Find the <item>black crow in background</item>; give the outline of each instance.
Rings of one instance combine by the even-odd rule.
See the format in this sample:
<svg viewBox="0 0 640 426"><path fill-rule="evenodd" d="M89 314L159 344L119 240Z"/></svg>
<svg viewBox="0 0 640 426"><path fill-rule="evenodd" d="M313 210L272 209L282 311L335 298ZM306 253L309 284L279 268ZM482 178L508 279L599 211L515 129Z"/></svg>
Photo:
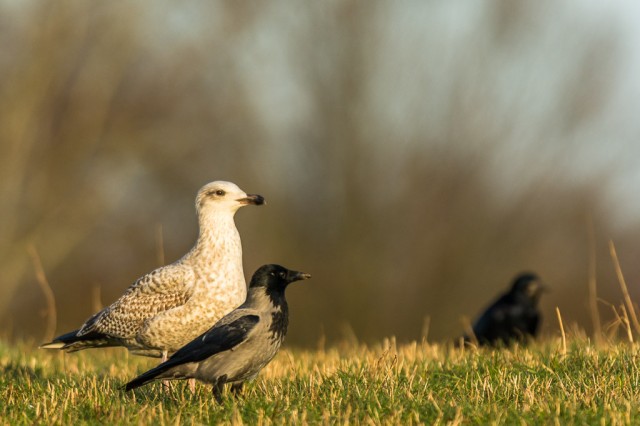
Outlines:
<svg viewBox="0 0 640 426"><path fill-rule="evenodd" d="M239 391L244 381L253 379L275 356L287 332L288 320L288 307L285 298L285 290L289 283L310 278L309 274L289 270L279 265L264 265L255 272L250 283L247 299L244 304L228 314L207 331L174 353L168 360L127 383L125 387L127 391L143 385L153 380L164 379L183 379L194 378L206 383L212 384L214 397L220 402L224 383L231 383L233 391Z"/></svg>
<svg viewBox="0 0 640 426"><path fill-rule="evenodd" d="M515 278L509 291L503 294L483 312L473 325L473 332L478 345L493 345L502 344L507 345L514 342L526 343L527 339L536 337L541 320L541 316L537 306L541 293L546 289L537 275L532 273L522 273ZM467 344L473 340L468 336L464 336L464 340Z"/></svg>

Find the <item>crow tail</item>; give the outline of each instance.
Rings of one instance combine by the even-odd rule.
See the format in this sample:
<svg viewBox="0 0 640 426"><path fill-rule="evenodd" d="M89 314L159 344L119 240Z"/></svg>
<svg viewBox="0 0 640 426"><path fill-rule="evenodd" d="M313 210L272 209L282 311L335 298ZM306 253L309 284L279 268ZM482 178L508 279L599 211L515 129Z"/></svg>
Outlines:
<svg viewBox="0 0 640 426"><path fill-rule="evenodd" d="M151 381L157 379L159 375L166 371L171 366L167 366L165 362L156 367L140 375L126 384L124 387L124 391L129 391L136 388L144 385Z"/></svg>

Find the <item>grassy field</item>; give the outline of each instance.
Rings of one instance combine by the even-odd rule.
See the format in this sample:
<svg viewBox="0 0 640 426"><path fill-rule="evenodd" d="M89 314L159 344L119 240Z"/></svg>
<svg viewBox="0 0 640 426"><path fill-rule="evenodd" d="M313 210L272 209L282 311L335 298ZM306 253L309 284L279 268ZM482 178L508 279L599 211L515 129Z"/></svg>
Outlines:
<svg viewBox="0 0 640 426"><path fill-rule="evenodd" d="M255 381L247 385L243 394L235 399L227 393L222 405L215 404L208 387L199 384L195 394L182 383L176 383L166 392L156 383L125 394L120 388L126 381L158 361L130 356L124 350L114 349L66 354L35 349L28 344L10 345L0 343L0 424L192 424L231 423L268 424L272 423L465 424L640 424L640 379L637 344L620 344L597 348L582 339L568 342L566 353L560 341L549 341L531 347L494 350L465 350L425 343L397 345L391 340L372 346L338 347L324 351L283 350Z"/></svg>

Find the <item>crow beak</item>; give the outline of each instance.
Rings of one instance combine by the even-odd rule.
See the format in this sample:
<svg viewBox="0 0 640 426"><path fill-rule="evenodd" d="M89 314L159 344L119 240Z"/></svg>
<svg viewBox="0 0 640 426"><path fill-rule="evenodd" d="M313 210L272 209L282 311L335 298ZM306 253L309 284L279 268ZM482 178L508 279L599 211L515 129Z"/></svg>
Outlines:
<svg viewBox="0 0 640 426"><path fill-rule="evenodd" d="M265 198L260 195L254 194L247 194L247 196L243 198L238 199L237 201L244 205L250 205L248 204L257 205L261 205L266 204Z"/></svg>
<svg viewBox="0 0 640 426"><path fill-rule="evenodd" d="M287 275L287 282L290 283L297 281L306 280L311 278L311 275L307 273L295 271L290 271Z"/></svg>
<svg viewBox="0 0 640 426"><path fill-rule="evenodd" d="M544 283L540 281L536 281L536 282L532 289L531 290L533 294L542 295L540 294L550 293L551 291L548 286Z"/></svg>

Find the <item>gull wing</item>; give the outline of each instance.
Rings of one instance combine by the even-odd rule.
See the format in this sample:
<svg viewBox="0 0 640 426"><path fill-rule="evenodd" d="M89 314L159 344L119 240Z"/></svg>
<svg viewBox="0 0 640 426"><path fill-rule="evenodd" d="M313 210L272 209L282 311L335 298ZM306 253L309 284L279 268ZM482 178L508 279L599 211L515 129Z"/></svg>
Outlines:
<svg viewBox="0 0 640 426"><path fill-rule="evenodd" d="M119 338L130 338L134 337L144 321L164 311L183 305L188 301L192 294L193 273L191 269L179 264L165 266L145 275L132 284L122 296L112 304L94 315L77 332L78 337L92 333L97 333Z"/></svg>

